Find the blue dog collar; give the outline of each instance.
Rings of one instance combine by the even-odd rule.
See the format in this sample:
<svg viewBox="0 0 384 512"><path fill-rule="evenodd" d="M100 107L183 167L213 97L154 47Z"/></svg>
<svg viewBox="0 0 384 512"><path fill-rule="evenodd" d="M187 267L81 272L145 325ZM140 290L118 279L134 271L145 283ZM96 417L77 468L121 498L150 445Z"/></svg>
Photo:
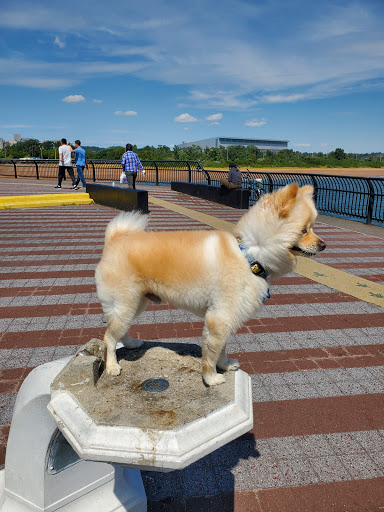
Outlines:
<svg viewBox="0 0 384 512"><path fill-rule="evenodd" d="M250 257L247 251L247 250L242 243L241 238L237 237L237 241L240 249L243 254L246 258L250 265L250 267L254 275L261 277L265 279L267 278L269 274L267 270L257 261Z"/></svg>

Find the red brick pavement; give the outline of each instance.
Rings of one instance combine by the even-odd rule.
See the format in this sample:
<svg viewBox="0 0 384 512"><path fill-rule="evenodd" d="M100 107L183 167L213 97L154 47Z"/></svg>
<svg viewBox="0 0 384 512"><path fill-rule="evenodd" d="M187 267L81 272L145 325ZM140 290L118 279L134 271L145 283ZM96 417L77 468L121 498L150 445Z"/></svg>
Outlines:
<svg viewBox="0 0 384 512"><path fill-rule="evenodd" d="M282 512L377 511L384 509L384 468L375 454L384 453L380 439L384 439L384 394L371 390L359 391L338 396L325 392L324 396L302 396L297 399L254 399L255 426L250 432L218 453L218 464L214 454L197 463L196 476L193 467L163 476L144 474L150 511L190 511ZM105 329L100 306L94 296L93 269L101 250L105 225L117 212L113 209L92 205L0 212L1 259L0 280L0 322L4 322L0 342L0 415L8 419L14 398L24 379L36 364L57 358L55 350L73 350L93 337L102 337ZM238 332L239 345L231 344L231 351L240 361L242 368L254 378L301 378L316 372L325 376L334 371L367 372L381 371L384 366L384 314L378 308L294 274L273 282L271 298L265 310L272 312L267 316L259 315L245 324ZM261 473L276 464L281 468L284 455L266 449L263 443L306 440L325 464L329 455L321 457L321 448L328 436L370 434L378 442L374 452L366 451L371 457L362 470L362 476L350 469L345 473L349 459L343 455L332 455L335 467L327 473L318 471L312 478L297 478L298 462L294 468L276 473L275 479L263 481ZM327 239L328 248L317 261L326 260L326 264L378 282L384 282L384 265L376 248L384 249L383 239L319 223L318 232ZM131 334L147 340L200 340L203 323L197 320L169 322L166 316L176 309L165 304L148 308L160 320L156 323L136 323ZM149 187L151 194L233 222L239 218L241 212L169 191L164 187ZM150 229L211 229L178 214L151 204ZM0 420L0 464L4 461L9 422ZM252 441L263 447L260 468L251 454L243 450ZM63 326L42 329L34 322L49 319ZM290 346L290 341L307 336L312 345ZM258 348L259 337L264 342L276 341L280 346ZM340 260L361 258L361 246L367 261L346 262ZM57 298L57 303L32 302L48 297ZM274 460L264 467L262 458L274 455ZM27 193L32 193L36 182L26 184ZM236 450L244 451L244 456L231 459ZM316 462L315 458L298 454L305 461ZM88 319L80 328L75 322L80 318ZM18 304L13 301L31 299L32 303ZM335 470L338 463L343 465L343 472ZM90 300L82 301L83 294L89 294ZM18 186L21 194L26 179ZM185 496L180 495L180 486L184 486ZM64 220L57 230L58 219ZM172 478L179 483L172 486ZM73 301L64 301L70 295Z"/></svg>

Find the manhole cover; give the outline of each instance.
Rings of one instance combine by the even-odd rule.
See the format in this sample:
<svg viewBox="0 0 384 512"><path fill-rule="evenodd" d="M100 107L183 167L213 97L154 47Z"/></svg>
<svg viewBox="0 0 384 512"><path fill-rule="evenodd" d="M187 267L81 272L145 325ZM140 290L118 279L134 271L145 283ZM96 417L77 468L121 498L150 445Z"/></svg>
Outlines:
<svg viewBox="0 0 384 512"><path fill-rule="evenodd" d="M142 383L142 387L145 391L154 392L160 392L166 390L169 386L169 384L167 380L163 379L155 379L151 378L146 380Z"/></svg>

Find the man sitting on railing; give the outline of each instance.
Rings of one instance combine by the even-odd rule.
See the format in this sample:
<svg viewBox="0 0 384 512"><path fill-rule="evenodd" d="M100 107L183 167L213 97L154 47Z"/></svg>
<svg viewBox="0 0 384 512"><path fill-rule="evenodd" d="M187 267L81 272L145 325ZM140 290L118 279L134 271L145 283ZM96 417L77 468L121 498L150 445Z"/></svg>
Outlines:
<svg viewBox="0 0 384 512"><path fill-rule="evenodd" d="M241 172L235 163L231 163L230 162L229 167L228 179L224 178L221 178L220 181L221 185L229 189L242 188L242 176Z"/></svg>
<svg viewBox="0 0 384 512"><path fill-rule="evenodd" d="M135 189L135 184L138 168L142 169L144 175L144 168L139 159L138 155L132 151L132 145L127 143L126 147L126 151L123 155L122 160L122 168L126 175L128 188L132 188Z"/></svg>

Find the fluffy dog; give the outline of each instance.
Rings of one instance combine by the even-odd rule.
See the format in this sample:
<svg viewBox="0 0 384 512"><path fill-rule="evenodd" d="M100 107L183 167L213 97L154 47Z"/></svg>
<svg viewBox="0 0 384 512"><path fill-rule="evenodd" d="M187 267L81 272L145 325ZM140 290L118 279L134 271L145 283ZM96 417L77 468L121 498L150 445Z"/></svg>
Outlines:
<svg viewBox="0 0 384 512"><path fill-rule="evenodd" d="M146 232L147 216L137 212L123 213L112 220L107 227L102 258L96 269L97 290L107 322L107 328L104 339L105 346L106 372L111 375L119 375L121 369L116 358L116 344L121 340L126 347L135 348L141 345L140 340L133 340L129 337L128 330L135 317L144 310L149 300L166 301L177 307L190 311L204 319L202 354L202 373L204 382L209 386L225 382L224 374L217 373L217 367L225 372L239 367L238 360L226 358L226 342L229 335L237 330L263 303L268 294L269 286L267 276L274 278L294 270L297 254L314 255L327 246L312 230L317 214L313 199L313 188L309 186L300 187L296 184L292 184L264 196L248 210L235 227L234 234L220 231L194 231Z"/></svg>

